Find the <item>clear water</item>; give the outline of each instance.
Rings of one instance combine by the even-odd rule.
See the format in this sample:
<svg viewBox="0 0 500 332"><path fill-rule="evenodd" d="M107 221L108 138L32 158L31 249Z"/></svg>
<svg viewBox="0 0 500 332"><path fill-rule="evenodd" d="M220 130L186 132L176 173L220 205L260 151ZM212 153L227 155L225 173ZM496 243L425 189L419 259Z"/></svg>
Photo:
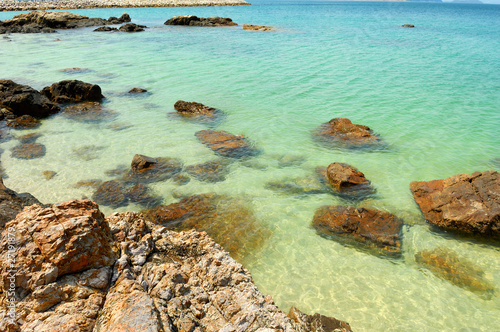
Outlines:
<svg viewBox="0 0 500 332"><path fill-rule="evenodd" d="M73 187L77 181L95 178L110 179L104 171L129 164L134 154L180 157L186 165L217 159L210 150L198 142L193 133L206 127L167 116L176 100L197 101L224 110L228 116L215 129L246 135L264 152L253 160L262 167L252 168L234 162L227 180L212 185L194 180L182 187L168 181L151 186L168 203L177 201L176 196L213 191L246 198L259 221L274 232L269 242L245 262L261 291L270 294L285 312L293 305L308 313L317 312L350 322L355 331L500 331L500 248L433 233L423 221L409 191L410 181L443 178L456 174L500 168L495 159L500 157L500 6L436 4L421 3L254 1L253 6L235 7L78 10L73 12L95 17L119 16L126 10L136 23L149 25L148 31L136 34L93 33L91 29L36 35L12 35L0 41L0 76L40 89L57 81L72 78L99 84L107 98L105 105L118 113L112 121L97 123L78 123L58 115L44 121L39 129L14 133L42 132L38 142L45 144L48 153L42 159L24 160L11 158L10 149L18 143L15 139L2 143L1 163L8 176L4 184L17 191L30 192L45 203L92 196L92 189ZM314 212L320 205L345 203L331 195L288 196L263 188L268 181L312 174L316 166L326 166L333 162L345 162L357 166L378 189L378 197L362 204L397 214L406 219L402 260L384 259L318 236L310 226ZM453 285L416 265L414 256L417 252L439 246L448 248L485 271L485 277L497 290L490 298ZM389 143L389 150L375 152L332 150L314 143L310 131L334 117L348 117L355 123L368 125ZM239 27L206 29L163 26L165 19L182 14L231 17L235 22L276 26L276 31L267 33L244 31ZM282 155L298 155L307 158L301 166L279 168L276 159ZM151 95L130 97L121 94L136 86L148 89ZM79 157L73 150L94 145L93 159ZM92 72L70 75L60 71L72 67L90 68ZM59 174L49 181L41 173L49 169ZM109 127L116 124L132 126L117 132ZM399 27L405 22L417 25L413 30ZM12 18L13 13L1 12L0 19ZM106 215L113 209L102 207ZM141 208L133 205L121 210Z"/></svg>

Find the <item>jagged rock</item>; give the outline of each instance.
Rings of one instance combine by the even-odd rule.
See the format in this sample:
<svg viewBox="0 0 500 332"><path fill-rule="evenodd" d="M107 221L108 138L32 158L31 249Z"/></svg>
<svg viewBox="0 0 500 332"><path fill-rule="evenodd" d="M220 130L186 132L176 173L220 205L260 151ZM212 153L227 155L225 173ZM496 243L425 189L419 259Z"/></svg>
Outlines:
<svg viewBox="0 0 500 332"><path fill-rule="evenodd" d="M102 106L99 102L83 102L66 107L62 113L66 117L76 121L87 122L97 122L111 119L117 115L114 111Z"/></svg>
<svg viewBox="0 0 500 332"><path fill-rule="evenodd" d="M104 97L101 92L101 88L97 85L87 83L77 80L64 80L53 84L49 87L46 87L40 92L51 101L59 103L71 103L89 101L101 101Z"/></svg>
<svg viewBox="0 0 500 332"><path fill-rule="evenodd" d="M40 158L44 156L46 152L46 149L44 145L37 143L29 143L25 144L22 144L15 147L11 150L13 158L26 159Z"/></svg>
<svg viewBox="0 0 500 332"><path fill-rule="evenodd" d="M119 18L114 17L110 17L108 20L108 23L111 24L120 24L124 23L131 22L131 18L130 17L127 13L123 13Z"/></svg>
<svg viewBox="0 0 500 332"><path fill-rule="evenodd" d="M443 180L412 182L410 188L416 201L427 220L431 223L445 229L470 234L475 234L494 239L500 239L500 173L493 171L477 172L470 175L466 174L459 174Z"/></svg>
<svg viewBox="0 0 500 332"><path fill-rule="evenodd" d="M125 194L123 186L116 180L108 181L103 183L97 188L92 197L93 200L99 204L102 205L114 207L118 207L127 205L128 200Z"/></svg>
<svg viewBox="0 0 500 332"><path fill-rule="evenodd" d="M131 168L124 178L128 182L139 182L146 183L162 181L172 178L173 176L181 171L183 167L181 161L176 158L153 158L141 155L135 155L131 164Z"/></svg>
<svg viewBox="0 0 500 332"><path fill-rule="evenodd" d="M321 179L333 193L349 198L365 198L369 195L374 194L376 191L364 174L354 167L344 163L332 163L327 168L319 167L316 170Z"/></svg>
<svg viewBox="0 0 500 332"><path fill-rule="evenodd" d="M346 148L369 147L376 147L383 146L383 143L379 136L375 135L369 127L363 125L353 124L348 118L335 118L321 125L313 134L316 138L325 143L335 146Z"/></svg>
<svg viewBox="0 0 500 332"><path fill-rule="evenodd" d="M180 16L176 16L168 20L163 24L168 25L174 25L197 26L212 27L221 26L234 26L238 25L229 18L216 17L200 18L194 15L182 15Z"/></svg>
<svg viewBox="0 0 500 332"><path fill-rule="evenodd" d="M118 31L118 28L106 26L102 26L102 27L97 28L92 31L97 32L105 32L114 31Z"/></svg>
<svg viewBox="0 0 500 332"><path fill-rule="evenodd" d="M146 89L134 87L133 89L132 87L132 89L128 91L128 93L135 94L146 93L147 91Z"/></svg>
<svg viewBox="0 0 500 332"><path fill-rule="evenodd" d="M18 84L10 80L0 80L0 106L5 108L17 117L28 115L38 118L45 118L60 111L60 108L49 100L39 92L28 86L24 85Z"/></svg>
<svg viewBox="0 0 500 332"><path fill-rule="evenodd" d="M458 256L455 252L445 248L438 247L432 250L423 250L416 254L415 255L416 262L420 265L428 269L438 277L448 281L455 285L474 292L490 294L491 296L494 291L494 287L492 283L485 279L483 271L472 263Z"/></svg>
<svg viewBox="0 0 500 332"><path fill-rule="evenodd" d="M186 171L188 174L201 181L210 182L220 182L225 180L226 175L228 175L229 171L227 163L220 161L211 161L204 163L195 165L191 165L186 167Z"/></svg>
<svg viewBox="0 0 500 332"><path fill-rule="evenodd" d="M206 145L216 153L225 157L240 158L240 157L257 155L258 151L254 148L253 148L243 135L234 135L224 131L203 130L196 132L195 136L205 145Z"/></svg>
<svg viewBox="0 0 500 332"><path fill-rule="evenodd" d="M329 317L316 313L313 315L309 315L305 314L295 307L291 306L288 316L294 323L295 330L298 332L352 332L350 325L346 322L338 320L332 317Z"/></svg>
<svg viewBox="0 0 500 332"><path fill-rule="evenodd" d="M397 255L401 253L401 237L402 221L394 215L386 212L373 209L357 208L349 206L323 206L316 210L313 219L312 226L317 229L320 233L333 236L334 238L348 242L357 243L361 243L370 248L378 252L389 255Z"/></svg>
<svg viewBox="0 0 500 332"><path fill-rule="evenodd" d="M244 24L243 27L244 30L262 31L269 31L273 30L273 27L271 26L262 26L258 25Z"/></svg>
<svg viewBox="0 0 500 332"><path fill-rule="evenodd" d="M33 117L34 116L27 115L23 115L21 116L16 118L11 121L8 121L6 124L7 126L18 129L22 129L35 128L40 126L41 122Z"/></svg>
<svg viewBox="0 0 500 332"><path fill-rule="evenodd" d="M128 23L123 25L117 30L124 32L139 32L143 31L145 30L143 29L148 27L143 25L138 25L134 23Z"/></svg>
<svg viewBox="0 0 500 332"><path fill-rule="evenodd" d="M0 178L0 230L3 230L5 224L15 218L18 213L22 211L25 206L30 206L34 204L42 204L34 197L28 193L23 193L19 194L12 190L5 187L2 178Z"/></svg>

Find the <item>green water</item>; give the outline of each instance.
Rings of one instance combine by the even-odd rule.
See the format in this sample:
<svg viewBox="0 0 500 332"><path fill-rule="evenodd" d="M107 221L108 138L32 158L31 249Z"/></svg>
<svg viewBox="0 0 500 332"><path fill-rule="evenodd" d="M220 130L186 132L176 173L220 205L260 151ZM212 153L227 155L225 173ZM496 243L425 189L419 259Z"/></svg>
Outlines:
<svg viewBox="0 0 500 332"><path fill-rule="evenodd" d="M455 174L499 169L500 141L498 130L500 123L500 6L433 4L312 2L262 3L241 7L80 10L74 12L96 17L118 16L126 10L135 22L151 27L143 34L95 33L90 29L38 35L12 35L0 40L0 76L40 89L62 79L78 79L100 85L106 98L104 105L117 113L113 119L98 123L80 123L58 115L46 120L37 130L13 131L14 136L35 132L44 134L36 141L46 146L46 155L41 159L23 160L11 158L10 150L19 143L15 139L2 143L1 165L6 171L5 185L17 191L29 192L45 203L92 196L92 188L73 186L80 180L113 178L104 173L121 165L129 166L134 155L179 157L186 166L218 158L193 135L207 126L168 116L177 100L197 101L223 110L228 115L215 129L247 136L263 153L251 160L254 167L239 161L232 163L226 181L211 184L194 180L181 187L168 180L150 186L168 205L181 196L213 191L244 198L260 223L274 232L264 246L243 261L261 290L271 295L285 312L293 305L308 313L318 312L348 321L355 331L500 331L500 248L430 231L409 192L410 181L445 178ZM326 194L292 196L265 189L268 181L312 175L316 166L326 166L333 162L346 162L360 169L378 190L376 197L362 204L394 213L405 220L402 259L381 258L320 236L310 226L314 212L320 205L345 204L340 198ZM414 255L421 250L444 246L483 269L485 279L497 288L492 297L474 293L445 281L416 265ZM315 127L335 117L348 117L355 123L368 125L388 143L388 149L379 151L334 150L318 144L310 136ZM277 30L267 33L244 31L239 27L214 29L170 27L161 24L174 15L194 13L200 16L227 16L239 23L274 25ZM283 155L303 156L304 164L280 168L276 159ZM134 87L146 88L151 94L132 97L123 93ZM90 72L69 75L60 70L73 67L88 68ZM81 158L74 149L90 146L91 155ZM49 181L41 173L47 169L58 173ZM405 22L417 25L413 30L399 27ZM139 210L141 206L131 205L117 210ZM0 19L10 18L13 13L0 13ZM101 206L106 215L116 210ZM117 125L127 127L122 130L112 130Z"/></svg>

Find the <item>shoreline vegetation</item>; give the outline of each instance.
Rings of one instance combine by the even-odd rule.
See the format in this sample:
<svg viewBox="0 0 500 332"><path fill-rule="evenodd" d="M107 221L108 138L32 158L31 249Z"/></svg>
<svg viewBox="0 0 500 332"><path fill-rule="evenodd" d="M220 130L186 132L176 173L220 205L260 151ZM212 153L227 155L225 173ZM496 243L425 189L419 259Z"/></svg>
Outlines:
<svg viewBox="0 0 500 332"><path fill-rule="evenodd" d="M235 6L252 5L244 0L71 0L57 1L53 0L43 1L25 1L5 0L0 2L0 11L19 11L42 10L73 9L102 8L121 8L144 7L186 7L209 6Z"/></svg>

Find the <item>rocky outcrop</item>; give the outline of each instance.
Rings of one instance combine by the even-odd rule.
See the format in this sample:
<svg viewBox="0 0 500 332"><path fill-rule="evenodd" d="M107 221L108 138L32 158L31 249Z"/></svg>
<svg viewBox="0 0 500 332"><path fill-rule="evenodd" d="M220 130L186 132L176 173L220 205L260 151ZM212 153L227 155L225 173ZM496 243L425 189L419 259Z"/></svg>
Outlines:
<svg viewBox="0 0 500 332"><path fill-rule="evenodd" d="M269 31L273 30L273 27L271 26L263 26L247 24L244 24L243 27L244 30L261 31Z"/></svg>
<svg viewBox="0 0 500 332"><path fill-rule="evenodd" d="M174 105L177 114L185 118L207 123L212 124L216 122L221 119L224 115L221 110L206 106L200 103L196 102L189 102L178 100Z"/></svg>
<svg viewBox="0 0 500 332"><path fill-rule="evenodd" d="M16 219L8 223L0 238L0 301L6 310L0 311L0 330L5 331L247 331L300 331L301 323L293 323L273 302L271 298L260 293L252 280L250 273L234 260L217 244L205 234L193 230L177 233L143 219L141 215L133 212L115 213L105 219L97 205L89 200L78 201L74 200L45 208L35 205L25 209Z"/></svg>
<svg viewBox="0 0 500 332"><path fill-rule="evenodd" d="M318 230L321 234L330 235L339 240L350 243L360 243L383 254L390 255L399 255L401 252L401 235L402 221L394 215L387 212L371 209L357 208L349 206L324 206L316 210L312 222L312 226Z"/></svg>
<svg viewBox="0 0 500 332"><path fill-rule="evenodd" d="M55 32L55 29L70 29L110 24L118 24L130 21L130 17L125 13L120 18L112 17L108 20L100 18L90 18L86 16L74 14L67 12L52 12L39 10L28 13L20 14L9 20L0 21L0 34L5 33L42 33Z"/></svg>
<svg viewBox="0 0 500 332"><path fill-rule="evenodd" d="M117 114L113 111L103 106L98 102L87 101L66 107L62 113L62 115L73 120L83 122L98 122L111 119Z"/></svg>
<svg viewBox="0 0 500 332"><path fill-rule="evenodd" d="M246 139L243 135L234 135L224 131L203 130L196 132L195 136L205 145L206 145L216 153L225 157L237 158L256 155L258 152Z"/></svg>
<svg viewBox="0 0 500 332"><path fill-rule="evenodd" d="M10 80L0 80L0 106L11 112L16 118L25 115L29 115L38 118L45 118L60 111L60 107L49 100L39 92L29 86L18 84Z"/></svg>
<svg viewBox="0 0 500 332"><path fill-rule="evenodd" d="M28 193L23 193L19 194L14 191L4 186L2 178L0 178L0 230L3 230L5 224L15 218L18 213L22 211L25 206L30 206L34 204L42 204L34 197Z"/></svg>
<svg viewBox="0 0 500 332"><path fill-rule="evenodd" d="M146 28L148 27L144 25L140 25L133 23L128 23L123 25L117 30L124 32L140 32L144 31L145 27Z"/></svg>
<svg viewBox="0 0 500 332"><path fill-rule="evenodd" d="M352 332L350 325L346 322L338 320L332 317L329 317L316 313L313 315L309 315L305 314L298 309L292 306L289 311L288 316L294 323L295 330L298 332Z"/></svg>
<svg viewBox="0 0 500 332"><path fill-rule="evenodd" d="M354 124L347 118L335 118L323 124L313 133L314 137L322 142L327 144L344 148L375 147L383 146L383 142L378 135L374 134L370 128L364 125Z"/></svg>
<svg viewBox="0 0 500 332"><path fill-rule="evenodd" d="M335 193L348 198L364 198L369 195L375 193L376 189L372 186L370 181L366 179L365 175L353 166L343 163L332 163L327 168L319 167L316 170L319 175L321 180Z"/></svg>
<svg viewBox="0 0 500 332"><path fill-rule="evenodd" d="M194 26L215 27L220 26L234 26L238 25L229 18L216 17L200 18L194 15L182 15L180 16L176 16L168 20L163 24L167 25L171 25Z"/></svg>
<svg viewBox="0 0 500 332"><path fill-rule="evenodd" d="M57 103L72 103L90 101L101 101L104 97L101 92L101 88L97 85L87 83L77 80L65 80L52 84L50 87L46 87L40 92L50 100Z"/></svg>
<svg viewBox="0 0 500 332"><path fill-rule="evenodd" d="M23 115L21 116L16 118L6 123L7 126L10 127L18 129L22 129L35 128L40 126L41 122L32 116L28 115Z"/></svg>
<svg viewBox="0 0 500 332"><path fill-rule="evenodd" d="M153 158L138 154L133 157L131 168L124 177L125 182L140 183L148 183L162 181L172 178L175 175L181 172L183 168L182 162L176 158L160 157L162 158Z"/></svg>
<svg viewBox="0 0 500 332"><path fill-rule="evenodd" d="M431 223L445 229L468 234L474 234L490 238L500 239L500 173L493 171L477 172L470 175L466 174L458 174L446 179L417 182L411 182L410 188L416 201L427 220Z"/></svg>

